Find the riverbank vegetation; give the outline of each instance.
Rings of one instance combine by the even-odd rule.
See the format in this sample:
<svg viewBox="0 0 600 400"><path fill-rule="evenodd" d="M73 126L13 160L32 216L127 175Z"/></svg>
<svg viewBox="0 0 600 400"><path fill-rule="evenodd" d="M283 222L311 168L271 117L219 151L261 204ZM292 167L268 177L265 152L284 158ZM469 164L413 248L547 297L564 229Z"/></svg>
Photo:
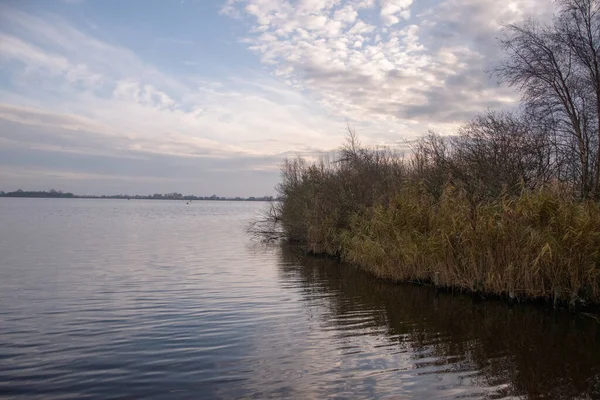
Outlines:
<svg viewBox="0 0 600 400"><path fill-rule="evenodd" d="M519 299L540 298L572 304L600 302L600 0L560 0L553 24L545 25L530 21L522 25L507 26L500 43L507 56L494 72L496 77L519 90L524 96L516 112L487 112L464 124L454 136L442 136L432 133L418 142L410 155L396 154L393 149L361 146L351 129L347 142L335 157L312 163L299 159L285 160L278 192L280 200L270 214L279 223L289 240L301 243L308 252L333 255L359 266L380 277L401 281L413 281L487 294L495 294Z"/></svg>

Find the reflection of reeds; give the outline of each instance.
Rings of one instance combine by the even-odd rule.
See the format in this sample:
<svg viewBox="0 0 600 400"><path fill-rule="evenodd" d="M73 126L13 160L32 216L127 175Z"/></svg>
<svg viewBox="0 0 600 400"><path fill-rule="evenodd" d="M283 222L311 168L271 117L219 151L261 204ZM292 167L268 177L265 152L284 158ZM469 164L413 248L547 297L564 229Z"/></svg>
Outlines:
<svg viewBox="0 0 600 400"><path fill-rule="evenodd" d="M413 350L416 368L426 366L417 359L423 353L436 359L438 363L448 362L454 368L479 371L478 377L484 386L509 385L496 394L540 398L566 399L577 398L598 398L600 394L600 368L597 362L600 356L600 327L596 321L586 317L545 310L538 307L521 305L513 307L498 301L475 303L469 297L436 291L430 288L407 285L397 285L368 277L365 273L334 261L302 255L287 247L283 247L281 269L287 280L291 275L300 280L310 293L321 291L327 300L333 321L341 321L343 315L354 311L369 312L365 316L385 329L390 337L398 341L398 345ZM340 325L339 330L353 329Z"/></svg>

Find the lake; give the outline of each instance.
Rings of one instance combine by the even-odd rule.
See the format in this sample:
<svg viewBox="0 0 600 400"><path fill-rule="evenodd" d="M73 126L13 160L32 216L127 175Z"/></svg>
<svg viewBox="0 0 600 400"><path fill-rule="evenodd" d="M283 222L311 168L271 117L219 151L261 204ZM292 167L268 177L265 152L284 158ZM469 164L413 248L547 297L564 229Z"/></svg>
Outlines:
<svg viewBox="0 0 600 400"><path fill-rule="evenodd" d="M172 398L176 399L249 398L387 398L412 399L497 398L600 398L600 323L589 316L525 305L510 306L500 301L475 302L471 297L408 285L397 285L377 280L353 268L328 259L304 256L288 246L255 243L245 234L244 227L266 204L258 202L171 201L64 199L0 199L0 398Z"/></svg>

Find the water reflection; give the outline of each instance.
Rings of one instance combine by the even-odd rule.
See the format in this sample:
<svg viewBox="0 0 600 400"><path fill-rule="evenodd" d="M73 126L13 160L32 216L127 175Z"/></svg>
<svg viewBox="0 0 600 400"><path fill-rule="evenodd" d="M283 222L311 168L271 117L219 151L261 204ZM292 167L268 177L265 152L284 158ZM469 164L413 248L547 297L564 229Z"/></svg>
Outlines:
<svg viewBox="0 0 600 400"><path fill-rule="evenodd" d="M283 285L299 286L308 309L319 310L318 315L322 329L335 328L338 340L355 336L384 336L387 341L370 349L369 358L388 358L400 352L407 355L408 366L399 364L397 370L379 368L384 374L385 388L374 383L376 389L371 393L377 395L410 395L420 397L412 389L426 390L422 398L466 396L497 398L507 397L568 399L600 397L600 354L599 323L589 317L520 305L511 308L503 302L489 301L475 304L469 296L438 293L429 288L393 284L374 279L362 272L327 259L305 256L287 246L283 246L280 253L279 275ZM366 366L374 373L379 369ZM409 380L413 388L406 387ZM435 378L428 381L428 375Z"/></svg>
<svg viewBox="0 0 600 400"><path fill-rule="evenodd" d="M524 397L535 398L599 398L598 323L590 318L544 311L534 307L507 307L504 303L486 302L474 305L469 297L438 294L426 288L392 285L330 260L302 256L288 247L252 245L243 228L262 205L253 203L201 202L197 204L157 201L2 199L0 207L0 396L48 399L80 398L207 399L257 398L382 398L423 399Z"/></svg>

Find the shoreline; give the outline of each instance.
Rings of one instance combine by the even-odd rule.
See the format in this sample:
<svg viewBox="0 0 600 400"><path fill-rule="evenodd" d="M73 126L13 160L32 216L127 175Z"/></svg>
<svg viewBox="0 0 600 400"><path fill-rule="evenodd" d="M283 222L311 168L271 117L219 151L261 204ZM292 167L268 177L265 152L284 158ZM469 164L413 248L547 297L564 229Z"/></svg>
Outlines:
<svg viewBox="0 0 600 400"><path fill-rule="evenodd" d="M580 302L572 303L564 299L551 299L543 297L512 297L507 293L480 292L465 288L454 286L437 285L431 280L399 280L384 276L378 275L371 270L364 268L359 265L345 261L339 256L308 251L300 244L291 242L287 239L285 246L290 246L304 256L316 259L327 259L335 262L340 265L350 267L367 274L374 279L383 283L398 286L408 286L428 288L432 289L437 293L442 293L454 295L468 296L475 303L490 301L495 301L504 303L509 306L524 305L534 306L549 310L554 310L567 311L580 314L594 319L600 324L600 303L589 303L585 304Z"/></svg>
<svg viewBox="0 0 600 400"><path fill-rule="evenodd" d="M4 198L13 199L79 199L102 200L140 200L173 201L218 201L241 202L269 202L273 200L265 199L256 199L252 200L247 198L243 199L226 198L220 199L167 199L153 198L131 197L132 198L115 197L105 196L107 197L87 196L59 197L46 196L0 196L0 199Z"/></svg>

